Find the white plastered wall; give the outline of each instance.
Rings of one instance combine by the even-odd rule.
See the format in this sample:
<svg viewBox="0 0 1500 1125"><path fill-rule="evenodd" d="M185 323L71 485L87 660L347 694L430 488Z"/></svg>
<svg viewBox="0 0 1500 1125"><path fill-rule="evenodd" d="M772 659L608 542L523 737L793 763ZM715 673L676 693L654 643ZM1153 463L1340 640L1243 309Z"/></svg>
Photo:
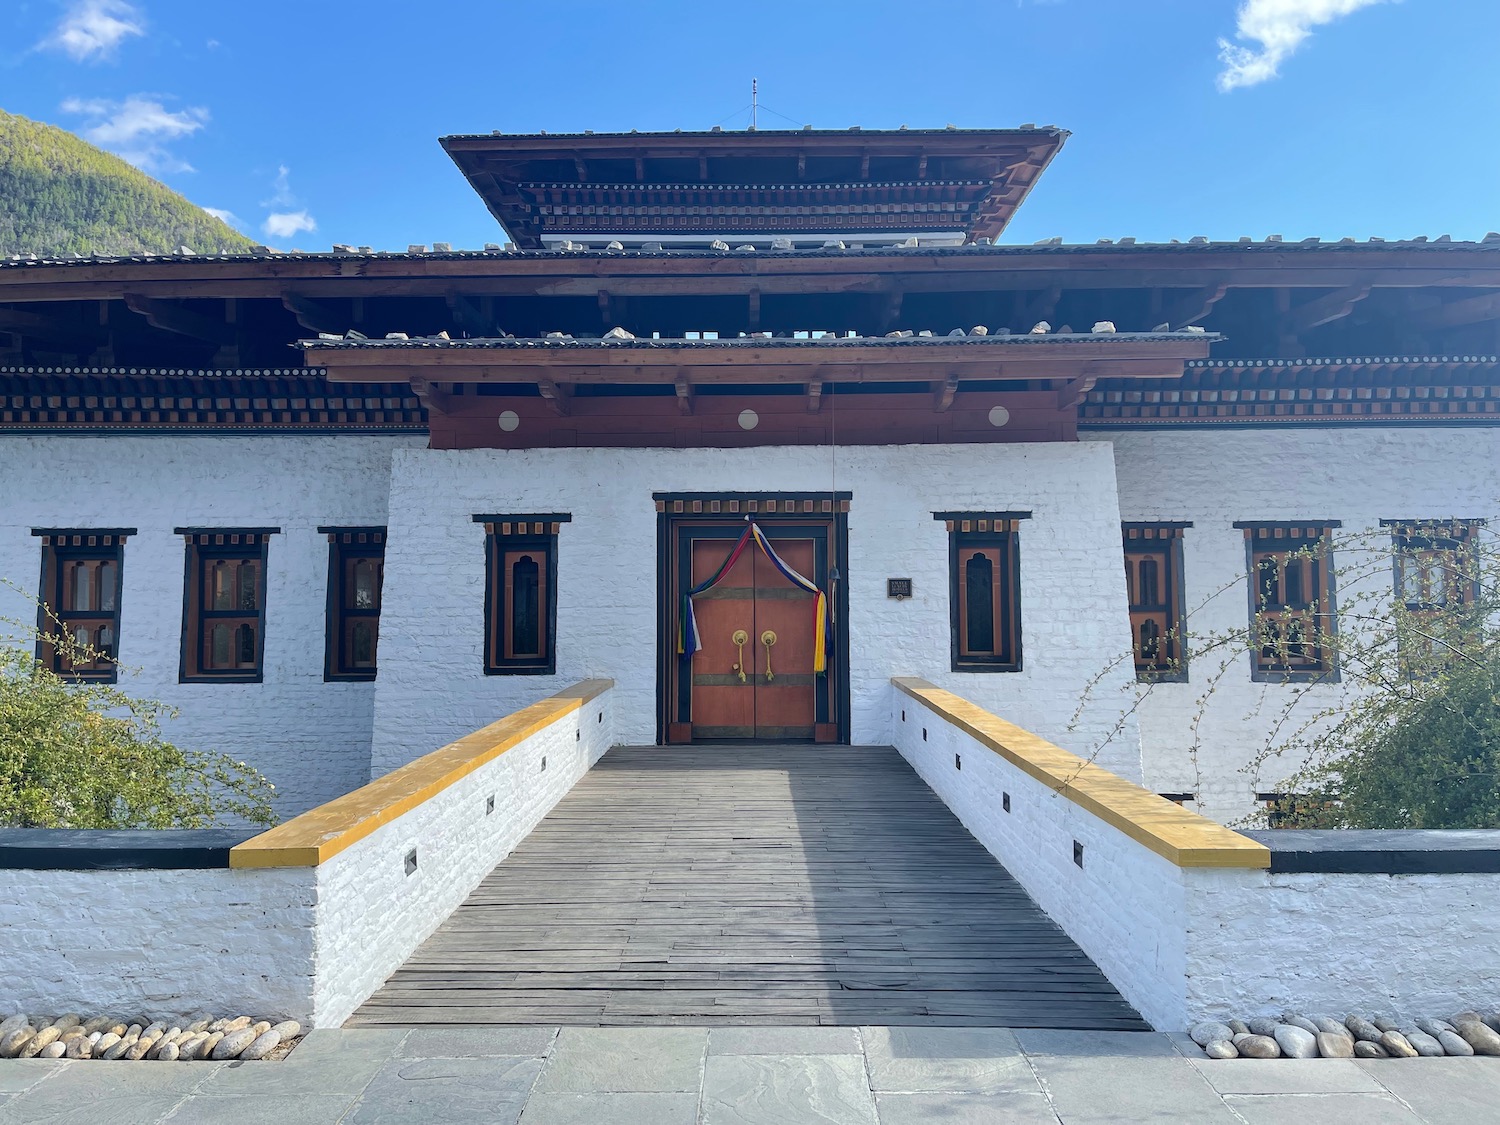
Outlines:
<svg viewBox="0 0 1500 1125"><path fill-rule="evenodd" d="M393 457L373 762L376 776L550 691L589 675L613 678L620 740L646 745L656 741L657 521L652 492L812 492L832 487L828 449L802 447L734 450L402 450ZM1108 447L1096 444L1051 444L861 447L838 451L836 488L852 493L849 520L852 739L856 743L887 743L891 736L888 696L891 675L921 675L1067 747L1086 752L1120 719L1132 674L1122 667L1106 674L1077 730L1067 729L1084 684L1100 670L1099 654L1129 643L1113 462ZM483 675L484 531L473 514L570 513L559 535L557 676ZM933 512L1031 510L1019 533L1024 672L969 675L950 671L948 532ZM1135 724L1129 718L1101 760L1125 776L1140 777ZM915 596L899 602L885 597L888 577L911 577Z"/></svg>
<svg viewBox="0 0 1500 1125"><path fill-rule="evenodd" d="M0 440L0 575L30 596L38 592L41 546L33 527L136 528L124 548L120 635L121 689L178 706L182 715L167 725L167 737L185 748L223 751L253 763L279 788L278 812L290 816L367 782L374 684L323 682L328 545L317 526L384 524L391 451L425 442L425 438L340 435L323 437L6 437ZM269 541L264 682L257 684L179 684L185 543L172 529L184 527L281 527ZM35 622L35 605L9 588L0 588L0 618Z"/></svg>
<svg viewBox="0 0 1500 1125"><path fill-rule="evenodd" d="M1086 444L1113 444L1122 518L1127 521L1192 521L1183 538L1184 576L1191 631L1221 632L1244 627L1248 620L1245 540L1235 521L1337 520L1334 567L1352 561L1351 552L1339 555L1338 542L1369 542L1382 519L1500 518L1500 428L1405 427L1323 428L1285 427L1088 432ZM1256 791L1272 791L1302 763L1274 759L1247 773L1246 767L1267 742L1276 717L1292 688L1252 682L1248 655L1242 651L1214 689L1204 713L1195 765L1191 732L1198 700L1219 660L1204 660L1190 667L1190 683L1154 685L1138 712L1146 786L1158 792L1197 792L1200 812L1225 822L1253 811ZM1297 714L1307 713L1342 699L1349 688L1331 685L1309 691ZM1387 591L1393 582L1388 568L1370 579ZM1345 579L1335 601L1346 605L1354 591Z"/></svg>

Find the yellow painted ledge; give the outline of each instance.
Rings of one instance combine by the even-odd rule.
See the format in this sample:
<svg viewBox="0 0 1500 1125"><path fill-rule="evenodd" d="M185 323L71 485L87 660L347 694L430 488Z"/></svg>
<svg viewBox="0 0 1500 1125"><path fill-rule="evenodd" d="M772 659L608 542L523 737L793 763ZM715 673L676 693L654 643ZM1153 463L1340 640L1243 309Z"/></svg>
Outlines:
<svg viewBox="0 0 1500 1125"><path fill-rule="evenodd" d="M1032 777L1180 867L1270 868L1270 851L1265 845L1190 811L1069 752L921 678L898 677L891 680L898 690L918 701Z"/></svg>
<svg viewBox="0 0 1500 1125"><path fill-rule="evenodd" d="M467 736L396 769L362 787L308 811L231 849L229 866L237 868L317 866L393 820L410 811L556 721L577 710L613 686L612 679L589 679L511 714Z"/></svg>

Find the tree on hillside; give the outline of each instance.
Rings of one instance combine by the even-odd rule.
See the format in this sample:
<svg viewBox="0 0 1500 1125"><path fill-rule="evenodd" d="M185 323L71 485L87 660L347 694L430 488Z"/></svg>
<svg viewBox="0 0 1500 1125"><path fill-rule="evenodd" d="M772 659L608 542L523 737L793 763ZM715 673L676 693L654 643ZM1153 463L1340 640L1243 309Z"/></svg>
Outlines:
<svg viewBox="0 0 1500 1125"><path fill-rule="evenodd" d="M124 161L61 129L0 111L0 254L49 256L90 255L171 254L184 245L197 253L243 253L253 250L254 242Z"/></svg>

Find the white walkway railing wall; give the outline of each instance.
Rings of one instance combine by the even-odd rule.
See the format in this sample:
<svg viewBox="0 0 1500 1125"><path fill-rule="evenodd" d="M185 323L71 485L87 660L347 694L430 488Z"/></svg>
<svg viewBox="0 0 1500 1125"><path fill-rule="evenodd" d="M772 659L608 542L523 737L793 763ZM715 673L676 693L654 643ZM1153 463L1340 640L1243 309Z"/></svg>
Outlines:
<svg viewBox="0 0 1500 1125"><path fill-rule="evenodd" d="M530 831L612 744L611 681L591 680L548 698L228 850L228 867L141 870L45 870L12 865L0 869L0 1010L38 1012L80 1011L167 1016L209 1011L285 1016L319 1027L340 1025Z"/></svg>
<svg viewBox="0 0 1500 1125"><path fill-rule="evenodd" d="M973 834L1101 969L1148 1021L1161 1030L1179 1030L1202 1018L1277 1014L1289 1008L1338 1014L1361 1010L1400 1018L1446 1014L1494 1002L1500 983L1500 852L1451 851L1449 868L1409 874L1378 862L1343 871L1276 870L1303 861L1200 817L920 679L897 678L892 692L893 726L898 750Z"/></svg>

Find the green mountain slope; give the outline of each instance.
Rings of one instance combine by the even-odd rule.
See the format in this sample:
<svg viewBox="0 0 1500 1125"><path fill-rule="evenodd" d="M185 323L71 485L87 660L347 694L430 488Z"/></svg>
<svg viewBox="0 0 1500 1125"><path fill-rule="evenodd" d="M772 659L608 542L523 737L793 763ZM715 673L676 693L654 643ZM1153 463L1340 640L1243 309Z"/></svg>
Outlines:
<svg viewBox="0 0 1500 1125"><path fill-rule="evenodd" d="M119 158L61 129L0 111L0 255L27 254L62 257L71 253L111 255L172 252L185 245L200 254L249 251L255 243Z"/></svg>

